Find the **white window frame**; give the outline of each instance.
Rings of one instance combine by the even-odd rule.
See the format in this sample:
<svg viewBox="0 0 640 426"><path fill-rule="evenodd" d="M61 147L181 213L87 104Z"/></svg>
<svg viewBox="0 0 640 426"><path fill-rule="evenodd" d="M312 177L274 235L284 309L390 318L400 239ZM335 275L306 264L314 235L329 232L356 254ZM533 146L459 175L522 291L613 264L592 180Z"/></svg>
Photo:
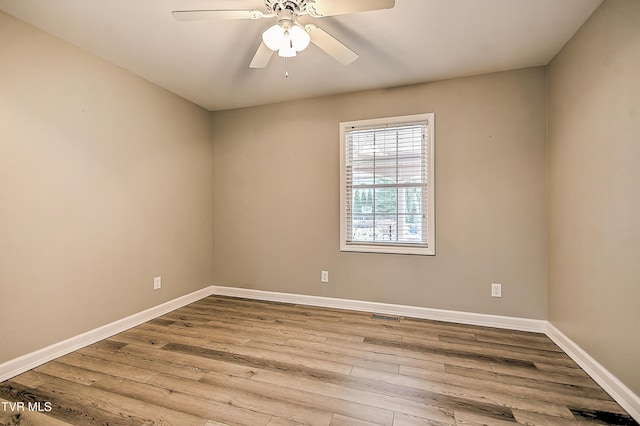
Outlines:
<svg viewBox="0 0 640 426"><path fill-rule="evenodd" d="M358 252L419 255L435 255L435 175L434 171L435 155L435 113L430 113L344 122L340 122L340 250L346 252ZM348 241L347 232L352 228L347 226L349 203L347 199L347 180L346 133L355 128L373 128L396 127L413 124L420 124L427 123L426 158L427 168L426 201L423 201L423 213L426 217L426 241L419 243L400 243L360 242Z"/></svg>

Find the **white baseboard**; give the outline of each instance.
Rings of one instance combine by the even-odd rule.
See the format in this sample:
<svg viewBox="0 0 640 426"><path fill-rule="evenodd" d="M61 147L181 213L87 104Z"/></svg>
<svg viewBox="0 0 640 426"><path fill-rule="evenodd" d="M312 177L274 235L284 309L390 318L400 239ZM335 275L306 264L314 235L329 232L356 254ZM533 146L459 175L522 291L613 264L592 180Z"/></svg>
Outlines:
<svg viewBox="0 0 640 426"><path fill-rule="evenodd" d="M176 309L194 302L211 294L211 286L202 289L116 321L38 350L0 364L0 382L7 380L17 375L32 369L49 361L104 339L158 317Z"/></svg>
<svg viewBox="0 0 640 426"><path fill-rule="evenodd" d="M326 297L274 292L232 287L212 286L212 294L224 296L240 297L249 299L264 300L306 305L394 315L464 324L533 332L545 333L547 321L540 320L494 315L463 312L393 304Z"/></svg>
<svg viewBox="0 0 640 426"><path fill-rule="evenodd" d="M621 406L637 421L640 422L640 397L632 391L603 366L594 359L578 345L549 322L547 326L546 334L552 340L572 359L614 399Z"/></svg>

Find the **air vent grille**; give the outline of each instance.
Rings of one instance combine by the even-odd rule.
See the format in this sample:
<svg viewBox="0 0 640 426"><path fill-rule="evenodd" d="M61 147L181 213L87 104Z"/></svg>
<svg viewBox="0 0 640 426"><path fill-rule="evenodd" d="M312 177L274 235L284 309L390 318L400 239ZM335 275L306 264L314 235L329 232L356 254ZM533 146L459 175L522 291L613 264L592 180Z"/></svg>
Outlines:
<svg viewBox="0 0 640 426"><path fill-rule="evenodd" d="M401 320L398 316L390 315L377 314L373 313L371 317L372 319L377 320L389 321L398 322Z"/></svg>

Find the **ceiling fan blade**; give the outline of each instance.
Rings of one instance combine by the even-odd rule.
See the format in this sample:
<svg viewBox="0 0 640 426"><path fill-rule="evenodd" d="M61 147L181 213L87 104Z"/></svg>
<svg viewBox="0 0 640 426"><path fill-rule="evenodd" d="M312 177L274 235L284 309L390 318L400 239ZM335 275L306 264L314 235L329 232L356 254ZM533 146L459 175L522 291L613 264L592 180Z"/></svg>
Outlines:
<svg viewBox="0 0 640 426"><path fill-rule="evenodd" d="M395 7L395 0L315 0L317 1L308 6L308 11L311 16L318 17L332 16L337 15L384 9L389 9Z"/></svg>
<svg viewBox="0 0 640 426"><path fill-rule="evenodd" d="M258 10L179 10L177 11L172 11L172 14L175 19L179 21L189 21L215 19L238 20L247 19L260 19L264 17L270 17L273 15L267 15Z"/></svg>
<svg viewBox="0 0 640 426"><path fill-rule="evenodd" d="M265 68L268 64L274 52L266 46L262 41L256 52L250 64L250 68Z"/></svg>
<svg viewBox="0 0 640 426"><path fill-rule="evenodd" d="M347 65L355 61L358 57L358 55L339 41L314 24L305 24L305 29L311 38L311 42L313 43L343 65Z"/></svg>

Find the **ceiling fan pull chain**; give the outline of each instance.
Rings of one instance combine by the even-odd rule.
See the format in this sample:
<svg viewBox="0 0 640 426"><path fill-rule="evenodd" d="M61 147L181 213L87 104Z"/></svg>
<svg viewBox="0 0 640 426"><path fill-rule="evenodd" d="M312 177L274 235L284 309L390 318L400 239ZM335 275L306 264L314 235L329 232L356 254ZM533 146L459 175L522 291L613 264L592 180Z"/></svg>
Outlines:
<svg viewBox="0 0 640 426"><path fill-rule="evenodd" d="M285 78L288 78L289 73L288 72L288 57L285 57Z"/></svg>

